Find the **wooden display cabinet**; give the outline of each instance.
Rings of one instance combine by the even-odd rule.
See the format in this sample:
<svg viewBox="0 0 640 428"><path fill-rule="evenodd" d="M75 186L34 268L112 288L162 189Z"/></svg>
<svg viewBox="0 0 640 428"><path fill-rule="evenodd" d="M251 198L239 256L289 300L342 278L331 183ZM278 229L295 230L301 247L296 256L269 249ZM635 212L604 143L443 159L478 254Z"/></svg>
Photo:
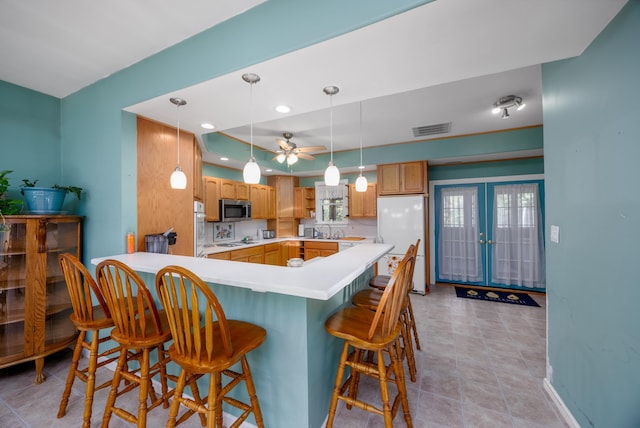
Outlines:
<svg viewBox="0 0 640 428"><path fill-rule="evenodd" d="M80 258L81 227L82 217L57 215L47 216L21 215L5 217L9 230L0 233L0 369L27 361L35 360L36 374L35 383L42 383L44 379L43 371L44 357L67 347L75 341L77 333L69 318L72 308L66 284L58 262L58 254L68 252Z"/></svg>
<svg viewBox="0 0 640 428"><path fill-rule="evenodd" d="M315 210L315 188L311 187L294 187L294 218L313 218L312 214Z"/></svg>

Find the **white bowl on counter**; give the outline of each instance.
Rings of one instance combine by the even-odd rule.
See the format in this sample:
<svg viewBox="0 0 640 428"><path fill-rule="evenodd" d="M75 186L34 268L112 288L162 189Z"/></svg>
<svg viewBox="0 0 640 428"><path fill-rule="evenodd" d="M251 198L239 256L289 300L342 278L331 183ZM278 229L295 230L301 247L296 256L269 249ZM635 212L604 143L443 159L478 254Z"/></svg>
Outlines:
<svg viewBox="0 0 640 428"><path fill-rule="evenodd" d="M287 266L290 267L300 267L303 265L304 261L302 258L292 258L287 261Z"/></svg>

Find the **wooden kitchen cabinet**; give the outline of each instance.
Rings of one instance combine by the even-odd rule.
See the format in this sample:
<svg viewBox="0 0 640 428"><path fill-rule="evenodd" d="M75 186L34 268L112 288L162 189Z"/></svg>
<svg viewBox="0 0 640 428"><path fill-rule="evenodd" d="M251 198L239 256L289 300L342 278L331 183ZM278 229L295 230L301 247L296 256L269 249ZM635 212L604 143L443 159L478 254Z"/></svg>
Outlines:
<svg viewBox="0 0 640 428"><path fill-rule="evenodd" d="M203 176L205 221L212 222L220 221L220 206L219 202L220 198L220 185L221 179L215 177Z"/></svg>
<svg viewBox="0 0 640 428"><path fill-rule="evenodd" d="M249 189L249 185L245 183L232 180L221 179L220 184L220 199L243 200L249 200L250 191Z"/></svg>
<svg viewBox="0 0 640 428"><path fill-rule="evenodd" d="M366 192L357 192L355 189L355 184L349 184L349 209L348 213L350 218L377 217L377 187L376 183L368 183Z"/></svg>
<svg viewBox="0 0 640 428"><path fill-rule="evenodd" d="M281 256L280 247L281 247L279 243L272 243L264 245L264 263L268 265L281 265Z"/></svg>
<svg viewBox="0 0 640 428"><path fill-rule="evenodd" d="M252 204L252 219L264 219L275 218L275 200L274 198L273 204L274 208L272 217L271 214L271 204L272 190L271 186L256 184L250 186L250 200ZM273 189L273 194L275 198L275 190Z"/></svg>
<svg viewBox="0 0 640 428"><path fill-rule="evenodd" d="M276 230L276 237L289 237L297 235L297 228L299 221L294 216L294 189L298 183L298 178L291 176L270 176L266 178L269 185L275 188L276 200L276 218L267 220L267 225L268 229Z"/></svg>
<svg viewBox="0 0 640 428"><path fill-rule="evenodd" d="M44 381L43 369L45 356L63 349L74 343L77 335L75 328L69 318L73 310L65 281L58 260L58 255L67 252L80 258L81 229L82 217L57 215L45 216L19 215L21 216L5 216L9 231L0 232L0 327L0 368L35 359L36 374L35 382L40 383Z"/></svg>
<svg viewBox="0 0 640 428"><path fill-rule="evenodd" d="M315 211L315 188L311 187L294 187L294 218L312 218L311 213L313 211Z"/></svg>
<svg viewBox="0 0 640 428"><path fill-rule="evenodd" d="M231 261L239 261L244 262L264 264L264 245L240 249L231 251L230 258Z"/></svg>
<svg viewBox="0 0 640 428"><path fill-rule="evenodd" d="M329 256L338 252L338 243L334 242L305 241L304 242L304 261L309 260L316 257L325 257Z"/></svg>
<svg viewBox="0 0 640 428"><path fill-rule="evenodd" d="M211 259L226 260L228 261L231 260L231 252L229 251L224 251L226 252L222 252L210 254L207 255L207 258Z"/></svg>
<svg viewBox="0 0 640 428"><path fill-rule="evenodd" d="M427 161L417 161L402 163L377 165L378 195L423 194L427 192Z"/></svg>
<svg viewBox="0 0 640 428"><path fill-rule="evenodd" d="M204 185L202 177L202 152L200 147L196 139L194 137L193 141L194 149L194 163L193 170L194 174L193 183L193 193L194 199L200 201L204 201Z"/></svg>

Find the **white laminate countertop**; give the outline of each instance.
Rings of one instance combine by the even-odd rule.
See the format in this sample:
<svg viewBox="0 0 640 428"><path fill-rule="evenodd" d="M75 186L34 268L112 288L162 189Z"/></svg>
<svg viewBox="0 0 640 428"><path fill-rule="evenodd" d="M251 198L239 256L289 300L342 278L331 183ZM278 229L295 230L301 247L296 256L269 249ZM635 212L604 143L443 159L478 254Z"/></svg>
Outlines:
<svg viewBox="0 0 640 428"><path fill-rule="evenodd" d="M136 271L154 274L167 265L177 265L190 270L206 282L246 288L259 292L269 292L327 301L369 268L394 247L389 244L371 244L367 243L355 246L330 256L307 262L301 267L297 268L183 256L142 252L101 257L92 259L91 263L95 265L106 259L116 259L126 264ZM225 251L234 248L224 248Z"/></svg>
<svg viewBox="0 0 640 428"><path fill-rule="evenodd" d="M206 255L235 250L276 243L290 241L330 242L334 243L343 244L347 243L352 244L370 244L374 243L374 238L365 238L361 240L328 239L309 238L301 237L288 237L284 238L280 238L258 239L250 241L248 243L235 246L223 246L215 244L209 244L205 245L205 253Z"/></svg>

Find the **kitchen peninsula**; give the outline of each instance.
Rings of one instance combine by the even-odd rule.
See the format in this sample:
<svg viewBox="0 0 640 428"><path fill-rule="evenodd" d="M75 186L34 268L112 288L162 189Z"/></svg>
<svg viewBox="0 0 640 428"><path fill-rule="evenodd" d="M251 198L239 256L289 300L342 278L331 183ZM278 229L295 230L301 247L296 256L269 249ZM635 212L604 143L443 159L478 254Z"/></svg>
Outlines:
<svg viewBox="0 0 640 428"><path fill-rule="evenodd" d="M343 305L349 304L353 293L366 286L373 273L373 265L394 247L387 244L362 244L342 252L326 257L314 259L297 268L140 252L92 259L94 265L108 258L122 261L137 271L155 296L155 273L166 265L177 265L191 270L209 284L222 305L228 319L239 319L260 325L267 330L267 338L263 346L255 350L248 356L266 426L320 428L326 418L342 342L324 332L324 321ZM237 392L245 399L245 392L240 388Z"/></svg>

